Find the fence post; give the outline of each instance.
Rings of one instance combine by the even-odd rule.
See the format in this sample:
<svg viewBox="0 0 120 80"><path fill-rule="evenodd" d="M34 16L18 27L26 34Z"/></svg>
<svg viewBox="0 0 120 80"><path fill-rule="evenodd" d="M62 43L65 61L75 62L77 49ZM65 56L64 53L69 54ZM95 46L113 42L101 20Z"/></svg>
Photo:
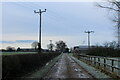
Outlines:
<svg viewBox="0 0 120 80"><path fill-rule="evenodd" d="M114 72L114 60L112 60L112 72Z"/></svg>
<svg viewBox="0 0 120 80"><path fill-rule="evenodd" d="M94 64L96 67L96 57L94 57Z"/></svg>
<svg viewBox="0 0 120 80"><path fill-rule="evenodd" d="M120 59L118 57L118 68L120 68ZM118 69L118 74L120 77L120 69Z"/></svg>
<svg viewBox="0 0 120 80"><path fill-rule="evenodd" d="M87 56L87 62L89 65L89 56Z"/></svg>
<svg viewBox="0 0 120 80"><path fill-rule="evenodd" d="M106 59L104 57L104 70L106 67Z"/></svg>
<svg viewBox="0 0 120 80"><path fill-rule="evenodd" d="M83 55L82 58L83 56L83 61L85 61L85 57Z"/></svg>
<svg viewBox="0 0 120 80"><path fill-rule="evenodd" d="M88 63L88 57L86 55L86 63Z"/></svg>
<svg viewBox="0 0 120 80"><path fill-rule="evenodd" d="M88 63L88 57L86 55L86 63Z"/></svg>
<svg viewBox="0 0 120 80"><path fill-rule="evenodd" d="M83 54L83 61L85 61L85 56Z"/></svg>
<svg viewBox="0 0 120 80"><path fill-rule="evenodd" d="M78 54L78 60L79 60L81 56Z"/></svg>
<svg viewBox="0 0 120 80"><path fill-rule="evenodd" d="M98 62L100 68L100 58L98 56Z"/></svg>
<svg viewBox="0 0 120 80"><path fill-rule="evenodd" d="M88 56L88 61L90 65L90 56Z"/></svg>
<svg viewBox="0 0 120 80"><path fill-rule="evenodd" d="M92 56L91 58L91 65L92 63Z"/></svg>

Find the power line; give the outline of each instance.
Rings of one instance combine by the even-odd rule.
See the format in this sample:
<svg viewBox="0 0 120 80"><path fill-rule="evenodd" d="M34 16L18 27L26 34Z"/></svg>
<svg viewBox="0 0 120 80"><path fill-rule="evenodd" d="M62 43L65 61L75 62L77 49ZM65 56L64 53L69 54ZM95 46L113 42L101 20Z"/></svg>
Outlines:
<svg viewBox="0 0 120 80"><path fill-rule="evenodd" d="M62 26L69 26L67 21L62 21L66 19L67 18L65 18L61 15L59 13L55 12L57 10L53 9L55 10L51 9L53 10L49 10L49 14L46 14L46 17L49 18L49 19L54 21L55 24L56 22L59 26L60 23ZM34 8L39 8L37 7L45 8L36 3L32 2L32 4L30 3L24 3L20 4L22 3L16 3L25 8L28 8L30 10L34 10ZM46 23L52 24L48 21ZM59 20L57 19L63 19L61 20L57 21ZM62 25L63 23L64 25ZM48 10L47 9L47 11L48 11ZM53 16L53 14L54 14L54 15ZM58 17L58 15L59 15L59 16Z"/></svg>

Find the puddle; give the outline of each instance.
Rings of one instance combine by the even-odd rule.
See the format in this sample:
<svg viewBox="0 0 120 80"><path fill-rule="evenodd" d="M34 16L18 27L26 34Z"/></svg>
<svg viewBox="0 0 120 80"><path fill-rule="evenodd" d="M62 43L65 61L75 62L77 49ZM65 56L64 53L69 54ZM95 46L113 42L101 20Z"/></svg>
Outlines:
<svg viewBox="0 0 120 80"><path fill-rule="evenodd" d="M86 74L78 74L79 78L89 78L84 75Z"/></svg>
<svg viewBox="0 0 120 80"><path fill-rule="evenodd" d="M73 69L77 72L79 70L77 69Z"/></svg>
<svg viewBox="0 0 120 80"><path fill-rule="evenodd" d="M78 69L79 72L82 72L81 69Z"/></svg>
<svg viewBox="0 0 120 80"><path fill-rule="evenodd" d="M46 63L47 66L49 63Z"/></svg>
<svg viewBox="0 0 120 80"><path fill-rule="evenodd" d="M71 63L76 63L73 61L71 61Z"/></svg>
<svg viewBox="0 0 120 80"><path fill-rule="evenodd" d="M75 67L75 65L72 66Z"/></svg>

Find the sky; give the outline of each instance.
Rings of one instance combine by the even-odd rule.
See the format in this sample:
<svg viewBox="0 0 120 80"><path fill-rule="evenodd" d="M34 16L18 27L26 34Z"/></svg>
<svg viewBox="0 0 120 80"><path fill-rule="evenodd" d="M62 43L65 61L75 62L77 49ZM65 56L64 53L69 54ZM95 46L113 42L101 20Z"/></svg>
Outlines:
<svg viewBox="0 0 120 80"><path fill-rule="evenodd" d="M117 40L115 36L116 34L114 28L115 24L113 23L111 19L113 15L113 14L108 11L108 10L97 7L95 1L91 2L86 2L88 1L84 2L4 2L0 3L3 6L0 6L0 13L1 23L0 23L2 27L1 28L2 33L0 35L1 39L0 40L0 44L3 44L0 46L0 50L2 48L6 48L7 46L11 46L17 48L19 47L24 48L31 48L31 44L35 41L38 41L39 21L39 15L34 13L34 10L38 11L40 9L45 10L43 9L47 9L47 11L43 13L42 14L42 48L47 48L47 44L49 44L51 39L54 44L56 41L63 40L67 44L69 48L72 47L79 45L87 45L87 34L83 32L86 31L91 30L95 32L93 33L91 33L91 45L99 44L103 44L104 42L109 41ZM98 3L102 4L104 3L100 2Z"/></svg>

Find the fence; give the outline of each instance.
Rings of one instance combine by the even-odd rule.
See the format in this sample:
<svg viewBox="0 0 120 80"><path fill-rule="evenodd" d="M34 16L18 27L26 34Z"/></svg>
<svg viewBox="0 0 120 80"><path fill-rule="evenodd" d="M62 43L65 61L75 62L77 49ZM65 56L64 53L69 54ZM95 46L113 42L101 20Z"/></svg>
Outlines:
<svg viewBox="0 0 120 80"><path fill-rule="evenodd" d="M120 59L119 58L117 59L118 58L114 59L105 57L93 56L92 56L80 54L78 56L79 60L80 59L87 63L92 65L105 71L106 72L118 77L120 77Z"/></svg>

